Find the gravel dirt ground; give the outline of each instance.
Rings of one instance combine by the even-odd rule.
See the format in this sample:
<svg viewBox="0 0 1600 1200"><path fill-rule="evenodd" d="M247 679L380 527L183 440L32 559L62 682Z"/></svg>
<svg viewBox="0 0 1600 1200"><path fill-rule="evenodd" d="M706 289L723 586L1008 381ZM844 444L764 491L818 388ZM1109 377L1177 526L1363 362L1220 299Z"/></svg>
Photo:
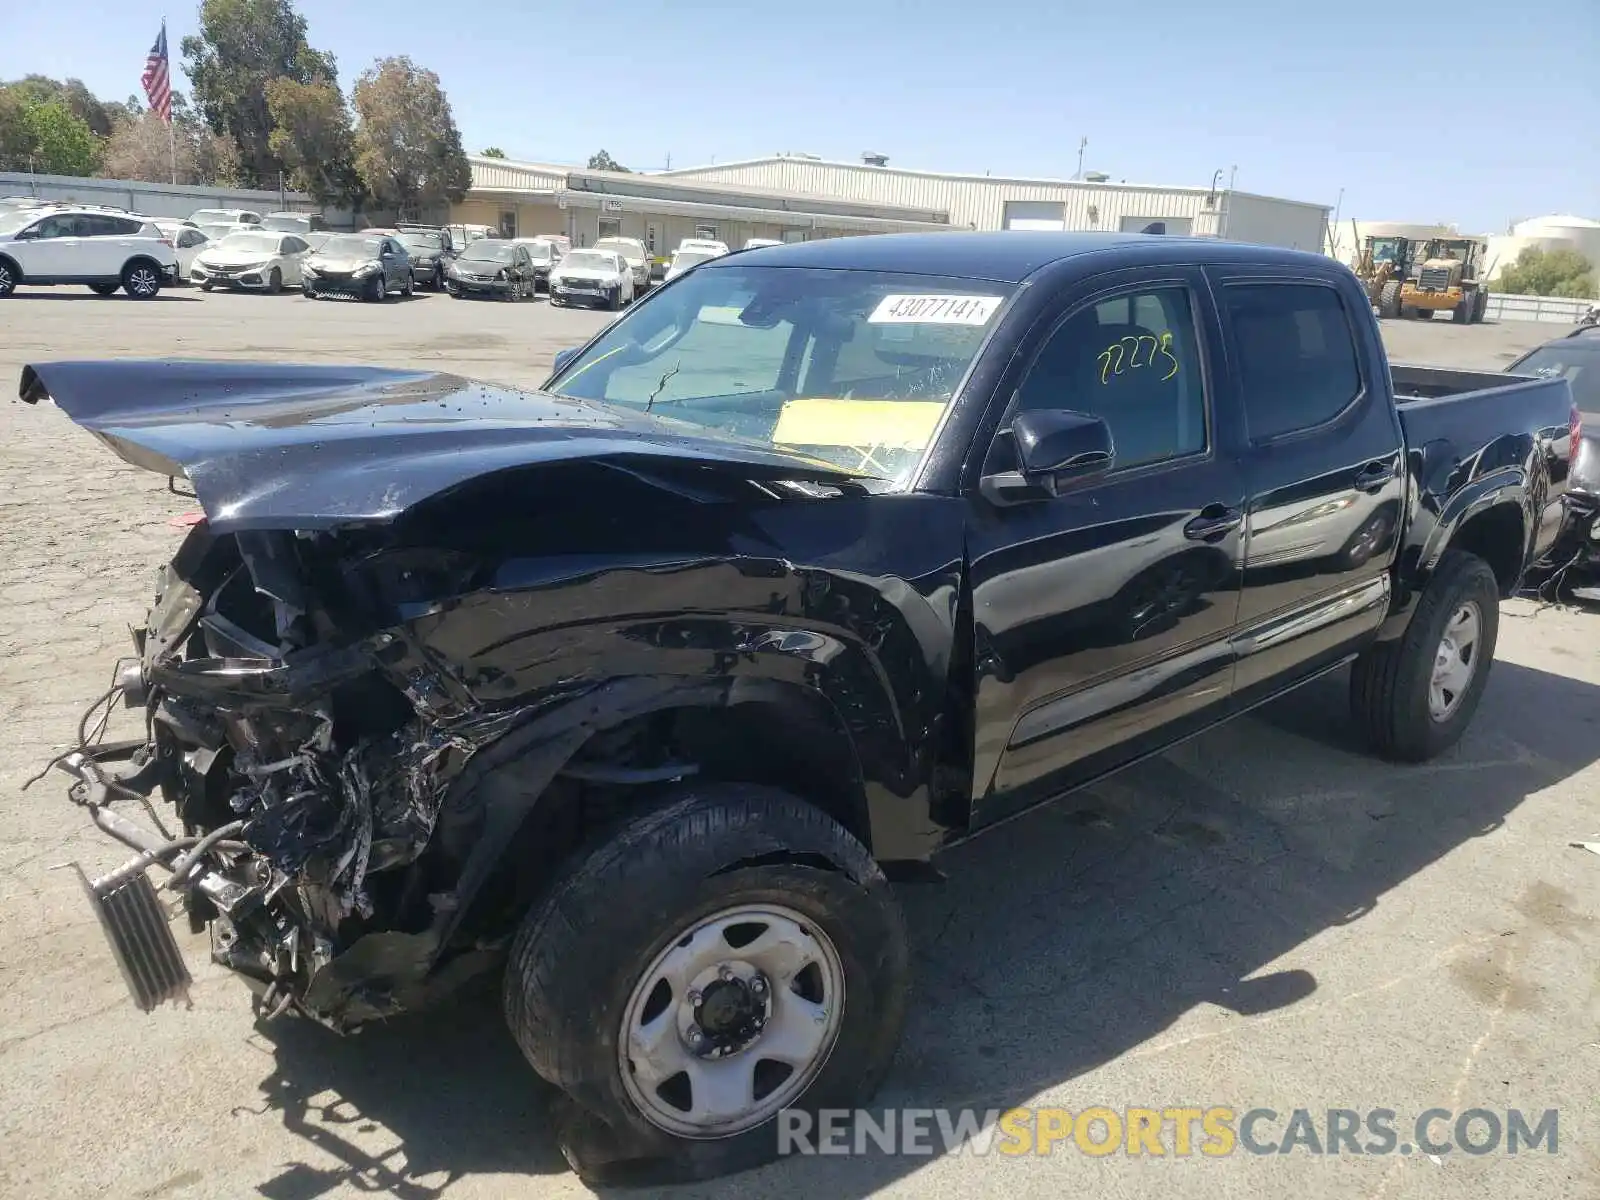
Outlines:
<svg viewBox="0 0 1600 1200"><path fill-rule="evenodd" d="M1433 765L1401 769L1362 756L1346 719L1342 674L947 855L947 884L903 888L919 959L917 1002L882 1106L1273 1108L1256 1139L1277 1143L1295 1109L1395 1109L1402 1143L1424 1109L1560 1110L1557 1153L1257 1154L1087 1157L1065 1140L1050 1155L806 1158L673 1195L714 1197L1227 1196L1569 1198L1600 1196L1600 858L1568 844L1600 836L1600 615L1517 602L1505 604L1496 671L1468 740ZM59 777L19 790L66 738L145 610L154 571L182 536L171 520L192 507L155 477L123 465L54 410L0 404L0 709L9 730L0 758L0 1197L18 1197L541 1198L588 1194L550 1146L544 1093L502 1029L492 993L343 1040L296 1019L255 1025L245 989L207 962L201 939L179 934L197 978L192 1010L134 1011L67 862L101 871L123 857L66 802ZM603 315L427 296L382 307L177 291L148 304L26 289L0 306L0 381L39 358L177 356L426 365L511 383L536 384L557 348L582 340ZM1395 359L1496 368L1557 328L1389 323L1384 332Z"/></svg>

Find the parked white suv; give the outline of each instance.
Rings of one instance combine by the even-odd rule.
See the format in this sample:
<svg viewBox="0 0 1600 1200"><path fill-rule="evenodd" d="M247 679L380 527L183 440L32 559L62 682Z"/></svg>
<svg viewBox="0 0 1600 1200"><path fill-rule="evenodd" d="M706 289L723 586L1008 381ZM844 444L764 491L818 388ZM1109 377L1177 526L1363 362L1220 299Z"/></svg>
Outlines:
<svg viewBox="0 0 1600 1200"><path fill-rule="evenodd" d="M121 288L134 299L149 299L177 278L178 255L173 245L149 219L88 209L59 208L55 209L0 213L0 299L10 295L19 284L37 285L82 284L104 297Z"/></svg>

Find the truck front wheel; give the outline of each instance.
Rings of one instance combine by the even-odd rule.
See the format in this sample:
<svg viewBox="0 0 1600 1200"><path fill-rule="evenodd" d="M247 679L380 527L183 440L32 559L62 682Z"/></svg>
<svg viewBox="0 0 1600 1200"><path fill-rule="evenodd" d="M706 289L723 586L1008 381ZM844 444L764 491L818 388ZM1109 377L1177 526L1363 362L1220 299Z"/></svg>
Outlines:
<svg viewBox="0 0 1600 1200"><path fill-rule="evenodd" d="M781 1152L779 1112L858 1107L877 1090L892 1063L908 998L909 958L901 911L884 876L865 848L826 813L782 791L749 785L711 784L681 788L574 863L528 915L514 942L504 980L504 1002L509 1028L534 1069L569 1097L559 1137L568 1162L590 1183L661 1184L707 1178L759 1165Z"/></svg>
<svg viewBox="0 0 1600 1200"><path fill-rule="evenodd" d="M1378 305L1381 317L1392 319L1399 318L1402 314L1400 301L1401 287L1399 281L1389 281L1382 286L1379 296Z"/></svg>
<svg viewBox="0 0 1600 1200"><path fill-rule="evenodd" d="M1448 550L1441 558L1402 638L1370 647L1353 664L1350 693L1353 716L1378 754L1393 760L1417 762L1433 758L1457 742L1473 718L1491 669L1497 640L1499 607L1498 583L1489 565L1476 555Z"/></svg>

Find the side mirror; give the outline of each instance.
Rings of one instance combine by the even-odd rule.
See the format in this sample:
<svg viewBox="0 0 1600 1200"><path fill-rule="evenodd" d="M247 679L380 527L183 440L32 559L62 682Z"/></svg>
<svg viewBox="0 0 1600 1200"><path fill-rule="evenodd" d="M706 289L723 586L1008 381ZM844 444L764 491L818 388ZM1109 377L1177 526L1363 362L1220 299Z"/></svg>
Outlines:
<svg viewBox="0 0 1600 1200"><path fill-rule="evenodd" d="M1018 469L986 475L980 482L980 491L996 504L1011 504L1025 500L1052 497L1107 474L1115 464L1114 442L1109 426L1098 416L1070 410L1028 410L1016 415L1008 432L1014 449Z"/></svg>
<svg viewBox="0 0 1600 1200"><path fill-rule="evenodd" d="M577 356L581 348L575 347L570 347L556 352L553 365L553 373L560 373L573 358Z"/></svg>

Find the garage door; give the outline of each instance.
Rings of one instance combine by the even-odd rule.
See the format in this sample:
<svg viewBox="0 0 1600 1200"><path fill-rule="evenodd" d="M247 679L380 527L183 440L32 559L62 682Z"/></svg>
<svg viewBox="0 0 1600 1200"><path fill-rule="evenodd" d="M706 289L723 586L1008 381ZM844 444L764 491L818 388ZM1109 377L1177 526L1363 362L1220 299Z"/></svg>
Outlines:
<svg viewBox="0 0 1600 1200"><path fill-rule="evenodd" d="M1063 203L1059 202L1043 201L1005 201L1003 214L1004 228L1009 230L1060 231L1065 228Z"/></svg>

